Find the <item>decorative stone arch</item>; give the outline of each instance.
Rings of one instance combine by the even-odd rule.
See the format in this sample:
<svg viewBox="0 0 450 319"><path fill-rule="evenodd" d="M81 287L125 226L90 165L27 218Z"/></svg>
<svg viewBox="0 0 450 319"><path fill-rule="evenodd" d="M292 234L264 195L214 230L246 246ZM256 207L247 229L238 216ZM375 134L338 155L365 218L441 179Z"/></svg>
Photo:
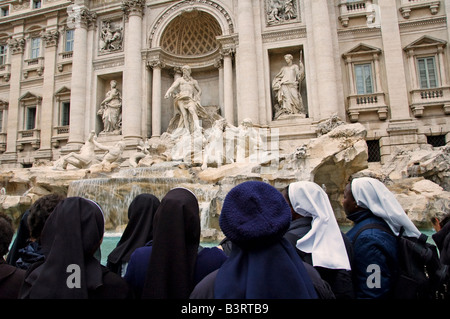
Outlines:
<svg viewBox="0 0 450 319"><path fill-rule="evenodd" d="M151 28L148 39L148 48L155 48L160 47L161 38L166 28L174 18L186 11L197 10L208 13L213 17L214 17L221 27L223 37L234 33L234 26L235 24L231 16L223 6L211 0L184 0L167 8L156 20Z"/></svg>

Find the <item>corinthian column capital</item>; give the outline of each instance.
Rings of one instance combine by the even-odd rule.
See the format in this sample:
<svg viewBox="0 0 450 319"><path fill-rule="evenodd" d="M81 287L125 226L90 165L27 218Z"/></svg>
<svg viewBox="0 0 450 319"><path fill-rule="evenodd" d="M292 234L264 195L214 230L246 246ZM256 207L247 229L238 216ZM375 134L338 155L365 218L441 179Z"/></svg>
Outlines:
<svg viewBox="0 0 450 319"><path fill-rule="evenodd" d="M18 37L20 38L12 38L8 40L8 44L9 48L10 49L12 54L16 54L23 53L26 40L22 37Z"/></svg>
<svg viewBox="0 0 450 319"><path fill-rule="evenodd" d="M67 8L68 18L68 26L71 27L80 28L78 27L87 28L92 26L95 24L97 17L97 13L89 11L86 7L75 5L71 5Z"/></svg>
<svg viewBox="0 0 450 319"><path fill-rule="evenodd" d="M143 14L145 6L145 0L122 0L122 9L125 15L129 16L136 15L141 17Z"/></svg>

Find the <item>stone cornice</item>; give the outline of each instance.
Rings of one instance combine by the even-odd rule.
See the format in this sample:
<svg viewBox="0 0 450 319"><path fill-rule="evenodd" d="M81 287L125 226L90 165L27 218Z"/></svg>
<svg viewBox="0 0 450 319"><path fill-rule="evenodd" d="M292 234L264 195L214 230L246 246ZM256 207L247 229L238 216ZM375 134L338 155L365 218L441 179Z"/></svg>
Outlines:
<svg viewBox="0 0 450 319"><path fill-rule="evenodd" d="M301 38L306 38L307 32L306 28L304 27L300 27L298 28L294 28L286 30L268 31L262 33L262 39L263 43L266 43L282 41Z"/></svg>
<svg viewBox="0 0 450 319"><path fill-rule="evenodd" d="M401 33L403 33L411 31L419 30L423 31L423 28L431 26L435 27L439 25L443 28L447 28L447 18L444 16L439 16L441 17L423 18L415 20L406 20L402 22L399 23L399 28Z"/></svg>

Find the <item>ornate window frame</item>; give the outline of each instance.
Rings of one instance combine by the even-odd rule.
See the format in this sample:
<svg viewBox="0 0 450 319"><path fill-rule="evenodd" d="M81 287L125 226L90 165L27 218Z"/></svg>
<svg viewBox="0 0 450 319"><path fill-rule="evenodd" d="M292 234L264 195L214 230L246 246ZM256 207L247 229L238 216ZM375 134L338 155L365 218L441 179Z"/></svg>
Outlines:
<svg viewBox="0 0 450 319"><path fill-rule="evenodd" d="M25 144L30 144L36 151L40 146L40 114L42 103L42 97L34 94L30 92L27 92L19 98L19 104L21 109L19 122L19 126L23 129L18 131L17 148L19 151L23 150ZM33 129L26 129L26 112L28 107L36 106L36 113L35 124Z"/></svg>
<svg viewBox="0 0 450 319"><path fill-rule="evenodd" d="M446 64L445 49L447 42L439 39L428 36L423 36L404 47L407 58L408 66L409 70L411 110L415 117L419 117L423 116L424 110L428 107L442 106L443 110L446 115L450 114L450 87L448 80ZM432 55L435 59L438 83L437 87L431 88L420 88L418 74L418 66L417 59L423 57L431 57Z"/></svg>
<svg viewBox="0 0 450 319"><path fill-rule="evenodd" d="M382 53L381 49L361 43L342 55L346 65L348 80L349 93L347 97L348 106L347 107L347 113L351 122L358 122L360 113L376 112L380 121L388 118L388 107L385 101L385 94L382 89L380 63L380 57ZM355 65L362 64L362 63L371 65L372 69L373 83L373 93L367 94L357 94L355 70Z"/></svg>

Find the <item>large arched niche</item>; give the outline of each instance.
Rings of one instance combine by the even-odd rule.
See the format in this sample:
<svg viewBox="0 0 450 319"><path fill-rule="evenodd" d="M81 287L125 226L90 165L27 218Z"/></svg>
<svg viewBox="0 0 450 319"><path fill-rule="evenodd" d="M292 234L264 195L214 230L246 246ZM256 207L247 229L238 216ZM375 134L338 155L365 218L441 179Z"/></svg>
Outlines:
<svg viewBox="0 0 450 319"><path fill-rule="evenodd" d="M180 70L183 65L189 65L192 71L192 75L197 81L202 90L201 103L207 110L216 110L223 115L220 84L221 49L225 43L234 37L234 25L227 11L214 1L202 0L190 0L180 2L170 7L163 12L151 27L148 36L148 46L146 54L147 66L157 65L161 67L161 91L162 97L173 82L177 75L181 75ZM163 133L167 128L168 124L174 113L172 99L161 99L161 126Z"/></svg>
<svg viewBox="0 0 450 319"><path fill-rule="evenodd" d="M197 58L213 54L219 49L219 44L215 38L221 35L222 31L216 19L206 12L198 10L190 10L183 12L172 20L167 26L162 34L160 44L161 49L167 54L182 58L187 57Z"/></svg>
<svg viewBox="0 0 450 319"><path fill-rule="evenodd" d="M161 45L161 38L167 27L176 17L186 12L197 10L207 13L213 17L221 28L221 34L225 36L233 34L234 30L234 23L228 11L221 5L213 1L207 0L185 0L171 6L161 13L161 14L156 20L149 31L148 40L148 48L159 48Z"/></svg>

